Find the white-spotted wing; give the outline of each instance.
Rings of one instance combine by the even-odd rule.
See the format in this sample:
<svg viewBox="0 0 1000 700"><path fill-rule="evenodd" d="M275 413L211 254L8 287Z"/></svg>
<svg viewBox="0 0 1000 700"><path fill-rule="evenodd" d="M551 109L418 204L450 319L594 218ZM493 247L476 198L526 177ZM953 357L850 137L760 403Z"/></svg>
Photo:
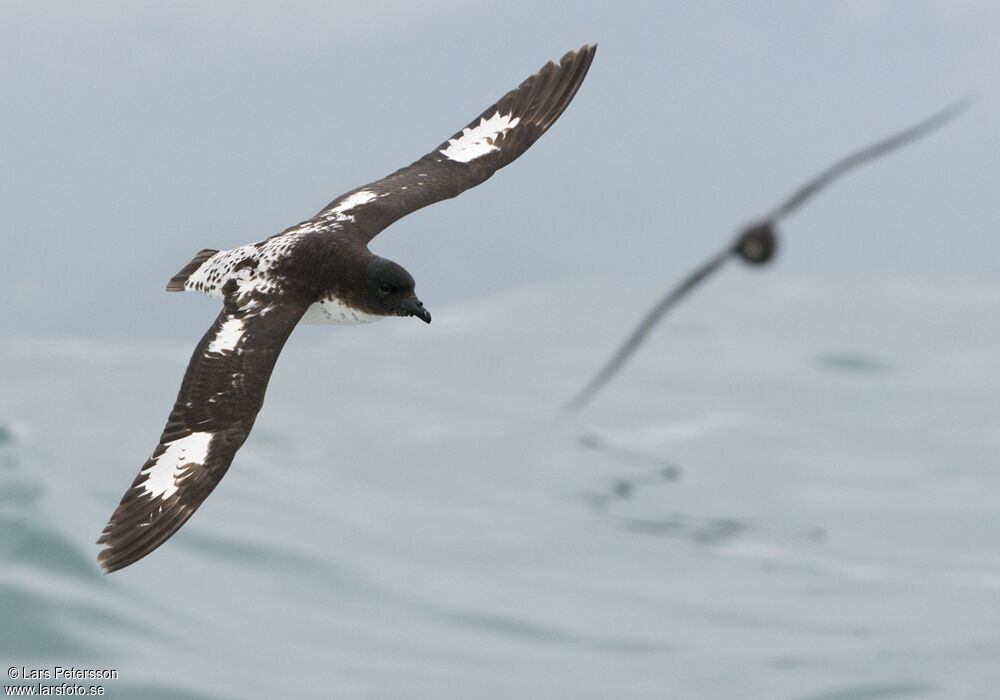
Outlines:
<svg viewBox="0 0 1000 700"><path fill-rule="evenodd" d="M111 517L97 544L106 545L97 558L106 573L134 563L164 542L186 522L223 477L251 429L261 407L271 372L284 343L311 301L277 294L268 299L246 294L236 299L227 298L225 307L193 352L176 401L158 444Z"/></svg>
<svg viewBox="0 0 1000 700"><path fill-rule="evenodd" d="M597 46L583 46L579 50L567 53L558 63L550 62L484 111L464 128L419 160L381 179L350 191L334 200L310 221L293 230L320 230L329 225L340 224L342 228L355 231L365 243L399 218L430 204L453 197L481 183L525 152L560 116L576 94L594 58Z"/></svg>

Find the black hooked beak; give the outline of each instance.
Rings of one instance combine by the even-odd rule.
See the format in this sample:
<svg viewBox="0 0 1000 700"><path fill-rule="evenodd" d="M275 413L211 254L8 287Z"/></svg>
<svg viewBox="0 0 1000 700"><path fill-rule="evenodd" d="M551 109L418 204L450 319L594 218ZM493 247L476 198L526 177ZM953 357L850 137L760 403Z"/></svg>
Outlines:
<svg viewBox="0 0 1000 700"><path fill-rule="evenodd" d="M424 307L422 303L414 296L409 299L405 302L404 307L410 316L414 316L429 324L431 321L431 315Z"/></svg>

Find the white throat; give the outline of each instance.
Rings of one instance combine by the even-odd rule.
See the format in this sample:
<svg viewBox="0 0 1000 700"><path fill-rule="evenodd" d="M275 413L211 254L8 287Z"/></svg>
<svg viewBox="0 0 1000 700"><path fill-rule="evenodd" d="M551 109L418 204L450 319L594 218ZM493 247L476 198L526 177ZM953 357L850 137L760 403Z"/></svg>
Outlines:
<svg viewBox="0 0 1000 700"><path fill-rule="evenodd" d="M310 324L356 324L369 323L381 320L384 316L369 314L349 307L334 299L322 299L309 306L299 323Z"/></svg>

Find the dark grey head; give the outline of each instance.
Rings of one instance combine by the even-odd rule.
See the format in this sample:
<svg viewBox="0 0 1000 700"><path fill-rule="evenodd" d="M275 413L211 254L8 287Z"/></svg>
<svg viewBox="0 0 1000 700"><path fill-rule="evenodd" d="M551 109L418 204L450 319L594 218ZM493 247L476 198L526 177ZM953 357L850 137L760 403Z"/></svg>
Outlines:
<svg viewBox="0 0 1000 700"><path fill-rule="evenodd" d="M365 294L367 303L373 313L380 315L415 316L427 323L431 323L431 316L414 293L415 283L413 277L401 266L384 258L374 257L365 267Z"/></svg>
<svg viewBox="0 0 1000 700"><path fill-rule="evenodd" d="M772 222L767 221L750 226L743 231L735 243L734 252L749 264L760 265L768 262L774 254L777 247L777 236Z"/></svg>

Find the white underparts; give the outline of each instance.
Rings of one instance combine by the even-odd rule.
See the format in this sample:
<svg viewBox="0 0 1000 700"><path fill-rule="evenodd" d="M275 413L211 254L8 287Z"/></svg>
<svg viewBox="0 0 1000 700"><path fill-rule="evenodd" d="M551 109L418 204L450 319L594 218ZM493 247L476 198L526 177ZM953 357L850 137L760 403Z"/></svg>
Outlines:
<svg viewBox="0 0 1000 700"><path fill-rule="evenodd" d="M201 467L205 464L213 434L206 432L198 432L165 444L166 449L150 466L141 472L147 476L143 486L150 496L166 499L173 495L178 489L177 481L188 475L187 465L193 463Z"/></svg>
<svg viewBox="0 0 1000 700"><path fill-rule="evenodd" d="M310 305L300 320L300 323L309 324L357 324L368 323L380 320L383 316L369 314L347 306L334 299L323 299Z"/></svg>

